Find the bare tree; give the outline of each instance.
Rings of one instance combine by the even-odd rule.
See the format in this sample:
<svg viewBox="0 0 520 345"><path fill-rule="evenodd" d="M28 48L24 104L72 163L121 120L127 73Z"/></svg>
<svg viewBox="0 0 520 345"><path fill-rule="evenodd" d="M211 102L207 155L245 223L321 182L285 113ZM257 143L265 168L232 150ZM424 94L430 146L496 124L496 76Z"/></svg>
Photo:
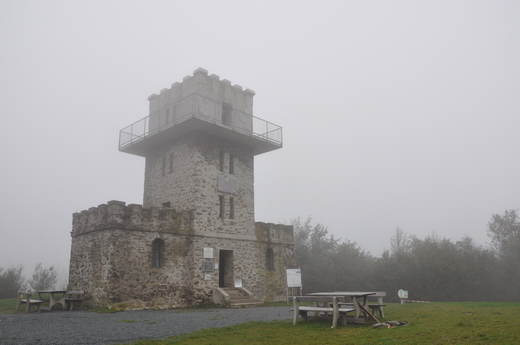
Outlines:
<svg viewBox="0 0 520 345"><path fill-rule="evenodd" d="M50 268L43 268L41 263L36 265L35 270L31 278L28 282L32 289L37 290L44 290L51 289L55 288L58 280L57 275L58 277L58 273L55 269L54 266L50 266Z"/></svg>

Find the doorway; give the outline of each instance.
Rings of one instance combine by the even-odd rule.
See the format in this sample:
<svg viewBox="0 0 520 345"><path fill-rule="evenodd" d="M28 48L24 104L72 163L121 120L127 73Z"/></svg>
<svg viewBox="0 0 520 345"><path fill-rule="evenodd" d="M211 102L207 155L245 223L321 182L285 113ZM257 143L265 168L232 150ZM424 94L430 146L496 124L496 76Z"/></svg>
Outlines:
<svg viewBox="0 0 520 345"><path fill-rule="evenodd" d="M219 287L234 287L233 267L234 269L233 260L233 250L219 250Z"/></svg>

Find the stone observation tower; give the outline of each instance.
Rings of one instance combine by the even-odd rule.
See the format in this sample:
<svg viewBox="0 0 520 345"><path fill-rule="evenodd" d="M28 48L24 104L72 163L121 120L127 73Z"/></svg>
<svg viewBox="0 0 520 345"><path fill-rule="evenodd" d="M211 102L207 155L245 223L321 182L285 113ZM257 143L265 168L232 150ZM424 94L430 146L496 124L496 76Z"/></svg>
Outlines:
<svg viewBox="0 0 520 345"><path fill-rule="evenodd" d="M199 68L181 82L150 96L150 115L121 130L119 146L120 151L145 157L144 201L142 206L114 200L73 215L72 245L69 278L69 289L86 291L86 302L91 305L120 305L137 308L167 308L209 302L230 304L236 294L240 294L250 300L283 300L286 295L285 269L293 266L294 239L292 226L255 222L254 209L254 156L274 150L282 147L282 128L252 115L254 91L239 86Z"/></svg>

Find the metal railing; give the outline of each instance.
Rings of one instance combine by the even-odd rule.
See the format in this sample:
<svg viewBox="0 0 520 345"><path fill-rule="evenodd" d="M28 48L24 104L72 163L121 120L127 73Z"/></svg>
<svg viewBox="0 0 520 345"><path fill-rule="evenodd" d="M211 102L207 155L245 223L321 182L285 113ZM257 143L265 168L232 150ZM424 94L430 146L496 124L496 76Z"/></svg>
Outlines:
<svg viewBox="0 0 520 345"><path fill-rule="evenodd" d="M228 110L223 110L223 104L197 94L193 94L166 106L144 118L126 127L120 131L119 146L120 149L132 144L145 138L151 136L194 117L215 124L232 129L245 135L252 136L281 146L282 142L282 128L279 126L254 116L232 108L228 108Z"/></svg>

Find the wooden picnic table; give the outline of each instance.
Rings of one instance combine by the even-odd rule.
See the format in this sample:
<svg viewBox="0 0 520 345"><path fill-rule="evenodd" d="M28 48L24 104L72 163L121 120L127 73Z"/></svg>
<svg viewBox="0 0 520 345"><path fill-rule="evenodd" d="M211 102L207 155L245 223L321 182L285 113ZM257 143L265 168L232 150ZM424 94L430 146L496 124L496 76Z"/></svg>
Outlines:
<svg viewBox="0 0 520 345"><path fill-rule="evenodd" d="M352 299L353 305L355 309L354 322L359 323L365 323L365 318L360 317L363 313L379 323L376 317L370 313L367 309L368 300L368 296L375 295L377 292L361 292L339 291L335 291L333 292L321 292L306 294L309 296L317 296L340 297L349 297ZM362 303L358 300L362 298Z"/></svg>
<svg viewBox="0 0 520 345"><path fill-rule="evenodd" d="M46 302L48 301L50 306L46 307L41 307L42 310L52 310L53 307L58 304L62 306L65 311L66 307L66 301L65 301L67 290L38 290L34 291L38 294L38 299L43 300ZM43 298L44 293L45 294L49 294L49 298L47 299ZM59 294L63 295L61 297L57 297L54 295L61 295Z"/></svg>

